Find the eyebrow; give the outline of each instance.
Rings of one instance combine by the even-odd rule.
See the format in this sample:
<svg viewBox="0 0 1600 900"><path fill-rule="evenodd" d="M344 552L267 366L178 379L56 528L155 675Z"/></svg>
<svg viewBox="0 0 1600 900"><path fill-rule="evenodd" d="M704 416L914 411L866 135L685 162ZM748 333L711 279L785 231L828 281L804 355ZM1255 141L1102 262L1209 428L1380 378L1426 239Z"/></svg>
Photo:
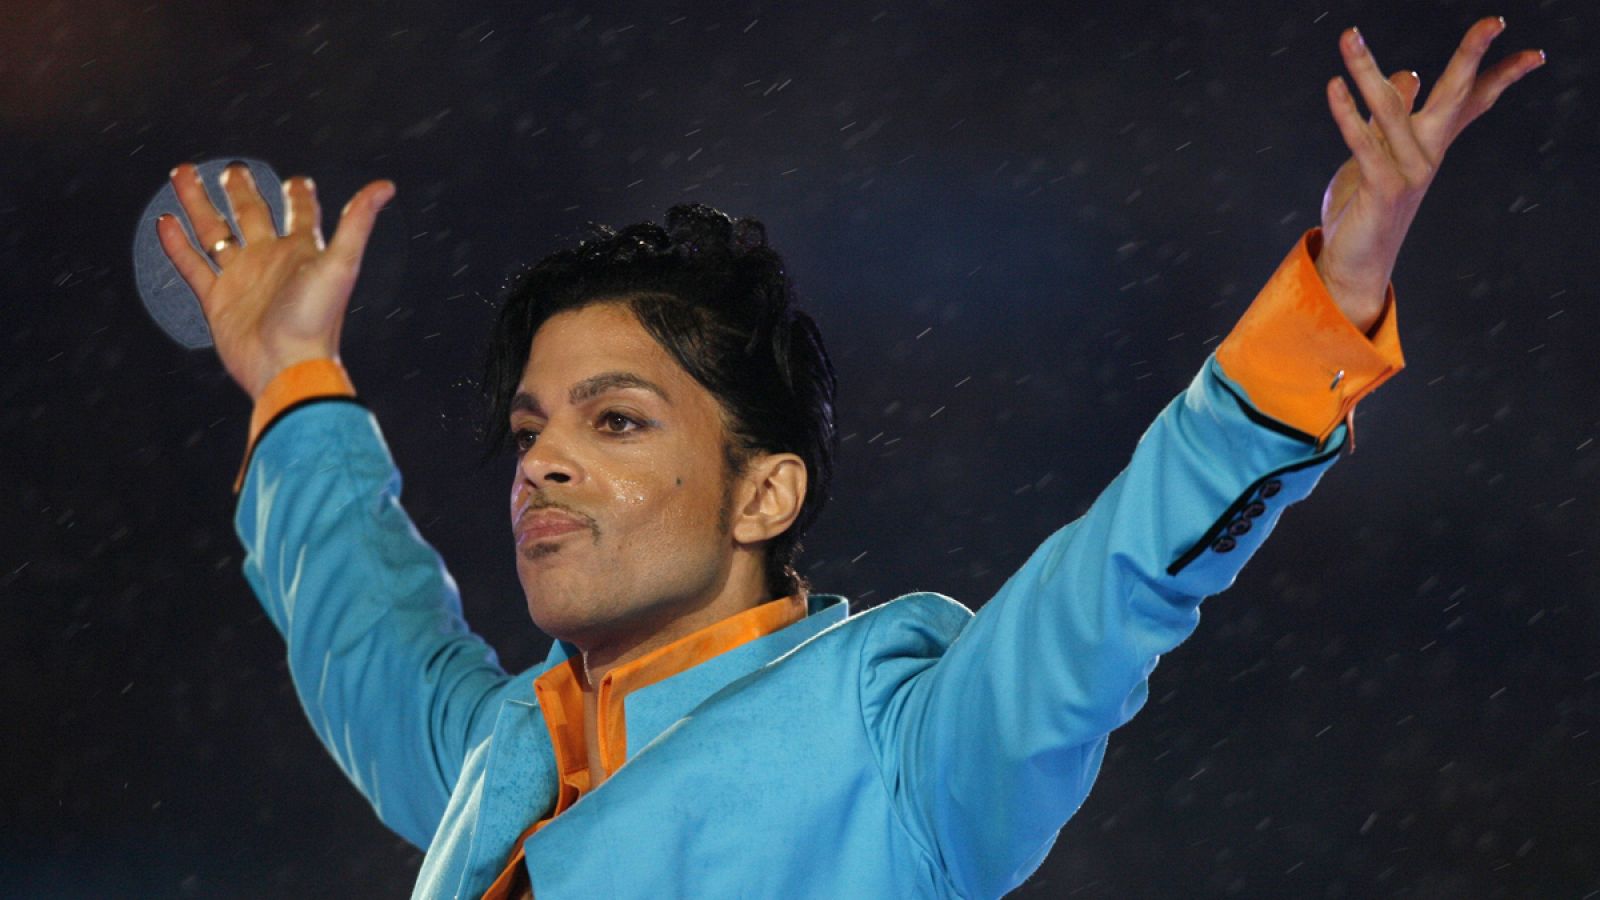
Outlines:
<svg viewBox="0 0 1600 900"><path fill-rule="evenodd" d="M610 391L633 388L645 390L656 394L664 401L670 404L671 400L666 391L656 384L634 373L623 371L610 371L591 376L576 383L569 389L568 402L572 405L581 404ZM513 397L510 412L525 411L538 415L544 413L538 402L530 393L520 391Z"/></svg>

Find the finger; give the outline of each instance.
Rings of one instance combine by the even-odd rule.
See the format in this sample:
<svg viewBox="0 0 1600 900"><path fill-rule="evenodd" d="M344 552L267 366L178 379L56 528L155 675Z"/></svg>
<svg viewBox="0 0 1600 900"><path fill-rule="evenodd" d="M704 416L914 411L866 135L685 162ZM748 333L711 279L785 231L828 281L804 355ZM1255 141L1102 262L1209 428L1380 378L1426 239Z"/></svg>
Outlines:
<svg viewBox="0 0 1600 900"><path fill-rule="evenodd" d="M1363 118L1343 78L1335 76L1327 85L1329 107L1344 139L1356 160L1364 180L1377 186L1392 187L1401 177L1392 158L1380 143L1376 133Z"/></svg>
<svg viewBox="0 0 1600 900"><path fill-rule="evenodd" d="M1402 175L1412 184L1422 183L1431 177L1433 166L1420 147L1412 130L1409 116L1404 109L1400 95L1381 73L1374 58L1357 30L1352 27L1341 36L1341 48L1346 64L1384 139Z"/></svg>
<svg viewBox="0 0 1600 900"><path fill-rule="evenodd" d="M1453 118L1453 109L1461 104L1472 90L1481 60L1492 42L1506 28L1504 19L1497 16L1481 19L1468 29L1424 106L1424 111L1434 115L1442 112L1448 118Z"/></svg>
<svg viewBox="0 0 1600 900"><path fill-rule="evenodd" d="M321 229L321 214L313 180L308 176L299 176L284 182L282 187L287 211L285 235L307 234L313 239L317 249L322 250L325 246Z"/></svg>
<svg viewBox="0 0 1600 900"><path fill-rule="evenodd" d="M395 194L396 188L392 181L383 180L366 185L349 201L342 212L336 231L328 247L328 253L336 259L354 267L358 267L379 211Z"/></svg>
<svg viewBox="0 0 1600 900"><path fill-rule="evenodd" d="M1407 70L1401 70L1392 74L1388 80L1400 96L1403 104L1403 110L1409 115L1413 110L1420 91L1420 77L1415 71Z"/></svg>
<svg viewBox="0 0 1600 900"><path fill-rule="evenodd" d="M213 204L201 181L198 168L189 163L183 163L171 171L170 178L179 201L199 243L220 266L237 248L236 244L230 242L219 251L213 250L218 241L234 238L231 226Z"/></svg>
<svg viewBox="0 0 1600 900"><path fill-rule="evenodd" d="M225 167L219 179L245 244L268 240L278 236L270 212L247 166L236 162Z"/></svg>
<svg viewBox="0 0 1600 900"><path fill-rule="evenodd" d="M202 303L203 311L212 286L217 277L201 254L193 247L176 216L165 214L157 218L156 229L162 248L181 276Z"/></svg>
<svg viewBox="0 0 1600 900"><path fill-rule="evenodd" d="M1542 50L1525 50L1504 59L1478 78L1465 105L1464 114L1458 130L1493 106L1503 91L1530 72L1544 64L1545 56Z"/></svg>
<svg viewBox="0 0 1600 900"><path fill-rule="evenodd" d="M1400 96L1403 103L1403 107L1408 115L1411 111L1420 88L1420 78L1414 71L1400 70L1391 75L1388 80ZM1377 136L1379 144L1388 148L1377 125L1375 116L1367 120L1369 125Z"/></svg>

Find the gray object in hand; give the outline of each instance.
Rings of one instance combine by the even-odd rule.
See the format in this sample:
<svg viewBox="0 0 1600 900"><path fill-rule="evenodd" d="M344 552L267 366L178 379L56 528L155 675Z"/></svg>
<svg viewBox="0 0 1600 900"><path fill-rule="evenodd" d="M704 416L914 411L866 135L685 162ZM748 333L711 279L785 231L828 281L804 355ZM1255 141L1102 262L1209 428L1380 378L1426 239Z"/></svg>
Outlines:
<svg viewBox="0 0 1600 900"><path fill-rule="evenodd" d="M161 245L156 226L157 219L164 214L173 214L182 225L189 240L214 271L220 271L208 253L202 248L169 180L147 205L141 215L132 248L137 289L149 314L169 337L186 348L197 349L213 346L213 341L197 297L174 266ZM241 247L245 243L226 196L218 180L225 166L237 161L247 166L269 209L277 234L284 234L286 214L280 179L270 166L261 161L242 157L226 157L197 163L201 180L212 203L226 218Z"/></svg>

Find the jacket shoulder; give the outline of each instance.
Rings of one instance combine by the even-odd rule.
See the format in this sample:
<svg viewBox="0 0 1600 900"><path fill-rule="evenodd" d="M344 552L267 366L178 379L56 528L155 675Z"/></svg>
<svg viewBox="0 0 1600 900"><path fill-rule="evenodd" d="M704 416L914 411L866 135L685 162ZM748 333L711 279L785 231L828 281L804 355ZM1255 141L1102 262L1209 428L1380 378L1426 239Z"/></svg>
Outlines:
<svg viewBox="0 0 1600 900"><path fill-rule="evenodd" d="M935 592L913 592L896 598L853 617L862 632L862 653L864 662L895 656L922 658L938 658L960 636L974 616L974 611L952 598Z"/></svg>

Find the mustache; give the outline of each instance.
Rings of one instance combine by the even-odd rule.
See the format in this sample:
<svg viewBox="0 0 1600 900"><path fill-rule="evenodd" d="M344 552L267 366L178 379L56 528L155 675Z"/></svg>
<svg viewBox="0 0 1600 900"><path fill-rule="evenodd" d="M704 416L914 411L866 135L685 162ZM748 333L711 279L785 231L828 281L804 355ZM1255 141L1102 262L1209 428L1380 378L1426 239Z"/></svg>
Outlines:
<svg viewBox="0 0 1600 900"><path fill-rule="evenodd" d="M538 498L530 502L520 510L514 522L514 527L519 525L529 516L545 510L556 510L566 514L577 520L584 525L598 538L599 532L598 525L593 518L563 503L547 498Z"/></svg>

